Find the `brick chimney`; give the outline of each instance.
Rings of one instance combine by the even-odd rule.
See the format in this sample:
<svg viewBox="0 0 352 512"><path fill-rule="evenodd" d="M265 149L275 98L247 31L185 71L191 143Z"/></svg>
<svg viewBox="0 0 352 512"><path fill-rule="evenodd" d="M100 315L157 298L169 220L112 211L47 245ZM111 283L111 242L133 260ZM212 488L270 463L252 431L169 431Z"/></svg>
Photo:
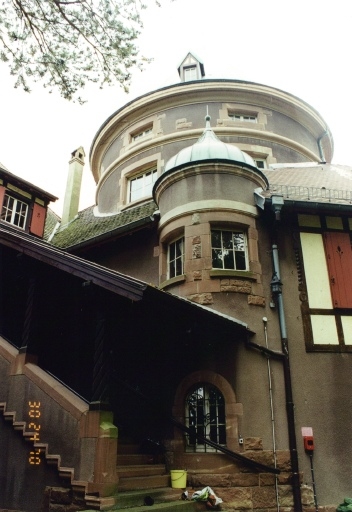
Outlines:
<svg viewBox="0 0 352 512"><path fill-rule="evenodd" d="M67 180L66 191L65 193L63 210L61 222L61 227L63 227L73 220L78 213L79 202L84 162L85 153L82 146L72 152L70 161L69 162L69 170Z"/></svg>

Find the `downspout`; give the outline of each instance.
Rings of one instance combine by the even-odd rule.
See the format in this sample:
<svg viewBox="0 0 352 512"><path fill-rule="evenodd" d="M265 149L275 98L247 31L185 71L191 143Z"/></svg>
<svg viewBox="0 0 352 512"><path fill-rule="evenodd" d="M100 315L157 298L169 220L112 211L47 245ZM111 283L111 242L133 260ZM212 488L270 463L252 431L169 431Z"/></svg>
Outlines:
<svg viewBox="0 0 352 512"><path fill-rule="evenodd" d="M275 220L273 232L272 254L273 266L273 278L271 282L271 286L273 297L275 298L278 309L281 338L283 356L283 362L284 378L286 401L286 407L291 465L292 477L292 486L295 512L302 512L302 505L299 472L297 446L295 428L294 407L292 389L292 384L289 360L288 341L286 327L285 315L282 291L282 284L280 278L279 256L277 243L277 225L280 220L280 214L283 204L283 200L282 196L273 195L271 199L271 206L275 213Z"/></svg>
<svg viewBox="0 0 352 512"><path fill-rule="evenodd" d="M267 357L268 382L269 386L270 409L271 413L272 440L273 446L274 467L277 468L277 451L276 446L275 423L274 413L273 398L273 393L271 372L271 368L270 357ZM275 487L276 499L277 511L280 511L279 495L278 482L278 476L276 473L275 478ZM267 349L269 348L268 343L267 318L263 316L264 335L265 341L265 345Z"/></svg>

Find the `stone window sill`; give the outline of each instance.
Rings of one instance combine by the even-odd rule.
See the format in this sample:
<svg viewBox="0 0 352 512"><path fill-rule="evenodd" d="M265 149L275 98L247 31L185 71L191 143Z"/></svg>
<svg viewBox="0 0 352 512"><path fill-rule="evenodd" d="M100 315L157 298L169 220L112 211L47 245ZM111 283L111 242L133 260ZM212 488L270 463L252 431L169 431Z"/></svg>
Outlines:
<svg viewBox="0 0 352 512"><path fill-rule="evenodd" d="M186 276L185 275L182 275L169 279L166 280L160 284L159 289L163 289L168 287L172 285L177 283L181 283L185 281L186 280Z"/></svg>
<svg viewBox="0 0 352 512"><path fill-rule="evenodd" d="M248 271L230 270L218 269L214 269L209 271L209 276L212 277L222 277L247 279L249 280L256 281L257 277L255 273Z"/></svg>

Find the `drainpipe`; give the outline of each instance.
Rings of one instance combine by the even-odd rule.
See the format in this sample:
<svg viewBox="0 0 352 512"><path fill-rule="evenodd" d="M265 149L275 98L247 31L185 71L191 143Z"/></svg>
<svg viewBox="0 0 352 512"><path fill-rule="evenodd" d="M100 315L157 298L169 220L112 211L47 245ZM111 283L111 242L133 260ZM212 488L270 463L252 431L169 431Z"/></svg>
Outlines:
<svg viewBox="0 0 352 512"><path fill-rule="evenodd" d="M269 386L270 409L271 415L272 439L273 447L274 467L277 468L277 453L276 446L275 423L274 413L273 398L273 393L271 373L271 368L270 357L267 357L268 382ZM276 499L277 511L280 511L279 495L278 482L278 476L276 473L275 478L275 487ZM268 342L267 322L267 318L263 316L264 335L265 341L265 345L266 349L269 349Z"/></svg>
<svg viewBox="0 0 352 512"><path fill-rule="evenodd" d="M272 245L273 272L273 277L271 283L271 289L274 300L275 299L278 309L283 357L284 382L285 386L286 403L286 407L291 465L292 477L292 486L295 512L302 512L302 505L299 472L296 436L295 429L294 407L292 389L292 384L289 360L288 342L282 291L282 284L280 278L279 258L278 247L276 241L277 234L276 229L277 224L280 219L280 214L283 203L283 197L275 195L271 199L271 205L275 215L274 234L275 240Z"/></svg>

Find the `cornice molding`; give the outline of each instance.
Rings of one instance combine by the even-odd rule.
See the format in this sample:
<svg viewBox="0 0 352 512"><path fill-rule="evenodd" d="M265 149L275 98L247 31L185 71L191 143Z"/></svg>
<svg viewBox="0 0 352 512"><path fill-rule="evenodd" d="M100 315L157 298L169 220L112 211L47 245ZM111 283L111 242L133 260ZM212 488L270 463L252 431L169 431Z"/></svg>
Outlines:
<svg viewBox="0 0 352 512"><path fill-rule="evenodd" d="M333 148L333 140L326 122L315 109L302 100L288 93L272 87L248 82L225 80L201 80L197 82L178 84L160 89L133 100L110 116L97 132L92 144L90 154L91 168L96 179L103 155L113 140L128 127L144 117L163 110L192 103L202 104L210 101L225 102L243 102L255 105L282 113L301 124L317 139L318 139L328 132L331 152ZM241 133L246 130L236 129ZM250 134L255 132L249 129Z"/></svg>

